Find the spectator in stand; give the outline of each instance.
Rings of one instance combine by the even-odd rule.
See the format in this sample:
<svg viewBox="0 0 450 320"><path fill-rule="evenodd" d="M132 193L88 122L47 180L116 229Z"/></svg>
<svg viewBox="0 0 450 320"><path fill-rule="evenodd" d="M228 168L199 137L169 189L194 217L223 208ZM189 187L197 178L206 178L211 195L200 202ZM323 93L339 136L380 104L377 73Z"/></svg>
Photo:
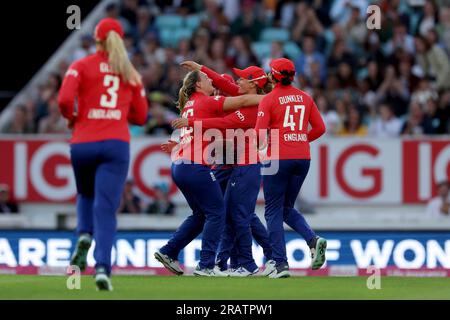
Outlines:
<svg viewBox="0 0 450 320"><path fill-rule="evenodd" d="M173 215L175 212L175 205L170 199L167 184L158 184L154 187L155 193L154 200L150 203L146 211L147 213L152 214L156 214Z"/></svg>
<svg viewBox="0 0 450 320"><path fill-rule="evenodd" d="M244 69L249 66L257 64L257 59L254 53L252 52L249 38L242 35L238 35L233 37L231 41L231 45L228 50L227 56L227 60L229 60L229 65L240 69Z"/></svg>
<svg viewBox="0 0 450 320"><path fill-rule="evenodd" d="M216 35L221 32L228 32L229 26L229 22L226 16L223 11L223 7L220 6L217 0L203 0L204 3L206 20L203 22L205 27L212 33Z"/></svg>
<svg viewBox="0 0 450 320"><path fill-rule="evenodd" d="M179 65L173 64L169 65L166 74L165 79L162 81L161 86L161 90L166 94L172 97L173 97L177 96L180 86L181 88L182 82L182 77L184 73L184 72Z"/></svg>
<svg viewBox="0 0 450 320"><path fill-rule="evenodd" d="M447 54L450 54L450 6L447 6L439 8L439 22L436 27L437 33L438 31L439 38L442 43L445 50L446 50Z"/></svg>
<svg viewBox="0 0 450 320"><path fill-rule="evenodd" d="M317 102L316 103L322 117L324 121L326 129L326 134L331 135L336 135L339 130L341 126L341 121L339 116L335 110L330 110L329 105L327 98L323 95L319 95L313 100Z"/></svg>
<svg viewBox="0 0 450 320"><path fill-rule="evenodd" d="M341 89L356 88L357 86L356 79L353 73L353 71L351 67L348 63L344 62L342 62L338 65L337 72L337 76L339 84Z"/></svg>
<svg viewBox="0 0 450 320"><path fill-rule="evenodd" d="M362 47L368 32L368 29L366 23L366 16L362 17L360 13L360 10L358 6L351 6L351 13L349 18L343 27L348 39L349 39L354 46Z"/></svg>
<svg viewBox="0 0 450 320"><path fill-rule="evenodd" d="M369 31L365 40L363 48L364 50L358 60L361 65L364 65L371 61L375 61L378 65L378 67L382 67L385 61L385 57L383 53L382 54L382 49L380 37L378 33L373 30L369 30Z"/></svg>
<svg viewBox="0 0 450 320"><path fill-rule="evenodd" d="M166 136L171 134L173 130L171 125L171 121L177 117L175 114L170 115L161 104L157 103L152 103L152 106L149 111L150 119L147 123L145 130L147 134L155 136Z"/></svg>
<svg viewBox="0 0 450 320"><path fill-rule="evenodd" d="M33 133L33 128L28 124L27 120L28 116L27 114L27 110L24 105L20 105L15 108L13 118L9 125L5 127L3 132L5 133L20 134L24 134Z"/></svg>
<svg viewBox="0 0 450 320"><path fill-rule="evenodd" d="M340 63L346 63L353 67L355 66L355 58L351 52L346 46L345 42L342 40L338 40L334 42L333 47L331 54L328 59L327 65L328 69L328 72L336 72Z"/></svg>
<svg viewBox="0 0 450 320"><path fill-rule="evenodd" d="M316 50L315 45L315 39L310 36L305 36L303 39L303 44L302 53L299 57L296 62L296 68L297 72L301 74L306 76L307 78L311 76L311 63L316 62L320 64L320 70L321 78L324 79L326 78L326 63L325 58L323 54Z"/></svg>
<svg viewBox="0 0 450 320"><path fill-rule="evenodd" d="M260 33L264 28L264 23L256 14L255 10L255 6L256 2L252 0L243 0L241 6L241 11L242 13L231 25L230 33L233 35L248 35L253 42L259 40Z"/></svg>
<svg viewBox="0 0 450 320"><path fill-rule="evenodd" d="M444 110L438 108L438 103L435 99L429 98L425 105L425 113L423 121L424 134L428 134L432 135L439 134L445 134L447 130L447 122L449 118L448 113Z"/></svg>
<svg viewBox="0 0 450 320"><path fill-rule="evenodd" d="M409 107L409 112L408 117L403 126L401 132L402 135L421 135L424 133L423 122L423 113L421 105L416 101L412 100Z"/></svg>
<svg viewBox="0 0 450 320"><path fill-rule="evenodd" d="M349 107L348 118L344 121L344 125L338 133L339 136L357 136L361 137L366 136L368 132L367 127L367 126L362 123L361 115L357 108L353 106Z"/></svg>
<svg viewBox="0 0 450 320"><path fill-rule="evenodd" d="M365 18L368 5L368 0L342 0L340 1L334 1L332 8L331 6L330 16L333 21L337 22L342 25L345 25L351 17L353 8L359 8L359 14L361 18Z"/></svg>
<svg viewBox="0 0 450 320"><path fill-rule="evenodd" d="M271 44L271 49L270 54L267 58L263 59L262 66L262 68L267 72L271 71L270 70L270 65L269 67L270 62L274 59L282 58L286 58L283 48L283 43L278 41L273 41Z"/></svg>
<svg viewBox="0 0 450 320"><path fill-rule="evenodd" d="M363 79L363 80L358 82L358 86L359 94L358 103L363 109L368 110L371 115L372 115L377 112L376 111L377 97L375 92L370 89L370 83L368 79L368 78Z"/></svg>
<svg viewBox="0 0 450 320"><path fill-rule="evenodd" d="M17 213L19 212L19 208L17 203L12 199L9 186L5 184L0 184L0 213Z"/></svg>
<svg viewBox="0 0 450 320"><path fill-rule="evenodd" d="M426 213L429 218L450 217L450 181L446 180L441 182L437 184L437 190L438 195L430 200L427 205Z"/></svg>
<svg viewBox="0 0 450 320"><path fill-rule="evenodd" d="M201 64L205 64L209 62L210 58L208 53L210 44L210 34L208 30L204 28L199 28L196 32L193 38L194 54L194 60Z"/></svg>
<svg viewBox="0 0 450 320"><path fill-rule="evenodd" d="M145 60L148 65L155 63L163 64L165 61L165 53L164 49L160 47L157 36L155 33L150 32L143 38L139 45L142 52L144 56Z"/></svg>
<svg viewBox="0 0 450 320"><path fill-rule="evenodd" d="M121 203L119 207L118 212L122 213L137 214L142 212L141 204L141 200L140 197L135 194L133 190L134 186L134 184L133 180L128 180L125 184L124 191L123 191Z"/></svg>
<svg viewBox="0 0 450 320"><path fill-rule="evenodd" d="M176 63L179 64L184 61L192 60L193 58L193 53L189 39L181 39L179 43L178 44L178 51L176 57Z"/></svg>
<svg viewBox="0 0 450 320"><path fill-rule="evenodd" d="M442 114L446 115L446 134L449 134L450 132L450 91L446 91L441 95L438 106L439 110Z"/></svg>
<svg viewBox="0 0 450 320"><path fill-rule="evenodd" d="M36 107L35 103L32 99L28 99L25 103L24 105L26 113L26 126L28 129L30 133L36 133L37 131L37 124L35 120L36 118Z"/></svg>
<svg viewBox="0 0 450 320"><path fill-rule="evenodd" d="M437 10L436 6L434 2L430 0L427 0L424 5L423 8L423 12L421 17L417 25L418 27L417 33L424 37L426 36L427 32L435 27L437 23Z"/></svg>
<svg viewBox="0 0 450 320"><path fill-rule="evenodd" d="M107 5L105 9L105 17L107 17L115 19L119 19L120 17L120 10L117 4L115 3L111 3Z"/></svg>
<svg viewBox="0 0 450 320"><path fill-rule="evenodd" d="M132 32L135 38L138 39L144 38L148 33L153 33L157 32L156 27L152 26L153 17L148 7L142 6L138 8L137 15L137 22L135 26L133 27Z"/></svg>
<svg viewBox="0 0 450 320"><path fill-rule="evenodd" d="M224 41L220 38L216 38L211 44L210 49L209 51L206 65L210 66L212 69L219 73L224 73L227 71L225 62L226 56L226 47Z"/></svg>
<svg viewBox="0 0 450 320"><path fill-rule="evenodd" d="M410 96L413 91L417 88L419 82L419 78L413 73L411 62L411 58L405 58L400 61L398 68L399 72L398 77L399 80L402 84L404 88L408 91L407 95Z"/></svg>
<svg viewBox="0 0 450 320"><path fill-rule="evenodd" d="M416 49L418 54L417 59L424 72L426 76L433 80L433 86L438 90L446 90L450 89L450 61L448 56L444 50L437 44L431 45L425 38L421 37L416 37L415 41Z"/></svg>
<svg viewBox="0 0 450 320"><path fill-rule="evenodd" d="M74 61L85 57L95 52L95 47L93 39L91 35L87 34L86 34L81 37L81 42L80 47L75 50L72 57L72 61Z"/></svg>
<svg viewBox="0 0 450 320"><path fill-rule="evenodd" d="M313 36L316 40L319 48L323 48L324 43L325 39L324 40L323 34L325 30L322 24L318 18L315 11L305 2L301 2L296 4L295 11L295 23L293 29L292 27L292 23L282 19L281 23L285 28L292 28L292 35L291 36L292 40L300 44L304 36L307 35Z"/></svg>
<svg viewBox="0 0 450 320"><path fill-rule="evenodd" d="M196 8L196 1L188 0L154 0L151 2L154 2L158 9L158 11L167 14L176 14L185 15L194 12Z"/></svg>
<svg viewBox="0 0 450 320"><path fill-rule="evenodd" d="M58 103L56 97L54 97L49 100L48 109L49 114L40 120L38 129L38 133L47 134L62 134L70 132L67 125L67 121L63 118L59 110Z"/></svg>
<svg viewBox="0 0 450 320"><path fill-rule="evenodd" d="M137 14L139 2L139 0L123 0L122 3L120 10L120 16L125 19L126 19L128 23L128 27L126 24L123 28L128 31L128 30L129 25L137 25Z"/></svg>
<svg viewBox="0 0 450 320"><path fill-rule="evenodd" d="M292 0L277 0L279 1L274 1L273 24L275 27L288 28L292 27L296 20L296 14L297 8L296 1ZM305 0L299 3L306 7ZM267 3L271 1L266 1Z"/></svg>
<svg viewBox="0 0 450 320"><path fill-rule="evenodd" d="M379 112L375 119L372 120L369 127L369 134L376 137L398 137L402 128L402 121L395 116L393 109L389 104L381 104L379 107Z"/></svg>
<svg viewBox="0 0 450 320"><path fill-rule="evenodd" d="M438 97L438 93L432 88L430 83L427 79L423 78L421 78L416 89L412 95L411 97L411 101L415 101L422 105L424 105L430 98L435 99L439 98Z"/></svg>
<svg viewBox="0 0 450 320"><path fill-rule="evenodd" d="M397 22L397 23L394 27L394 31L393 36L386 44L385 49L386 55L390 55L394 53L396 49L400 48L409 54L413 55L415 52L414 40L413 36L412 36L407 33L407 29L405 25L401 22Z"/></svg>
<svg viewBox="0 0 450 320"><path fill-rule="evenodd" d="M377 90L383 81L383 77L381 74L380 69L377 62L373 60L367 64L367 76L366 78L369 83L370 89L370 90L375 91Z"/></svg>
<svg viewBox="0 0 450 320"><path fill-rule="evenodd" d="M393 106L395 115L399 116L405 114L407 109L407 102L409 99L409 92L408 88L397 76L396 70L394 66L390 65L386 68L385 78L379 87L377 91L377 97L378 101L385 101Z"/></svg>

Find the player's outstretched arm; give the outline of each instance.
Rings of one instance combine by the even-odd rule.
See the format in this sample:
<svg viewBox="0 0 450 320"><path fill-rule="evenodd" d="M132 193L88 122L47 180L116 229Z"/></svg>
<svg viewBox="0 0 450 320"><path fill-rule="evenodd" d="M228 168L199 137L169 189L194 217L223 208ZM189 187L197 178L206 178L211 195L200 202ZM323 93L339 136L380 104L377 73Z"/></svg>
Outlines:
<svg viewBox="0 0 450 320"><path fill-rule="evenodd" d="M264 95L250 94L245 94L247 95L243 95L235 97L226 97L224 101L223 108L224 111L233 111L238 109L242 107L247 107L251 106L258 105L260 101L264 98Z"/></svg>
<svg viewBox="0 0 450 320"><path fill-rule="evenodd" d="M190 119L182 118L176 119L172 121L172 128L179 129L185 127L194 127L194 122L201 121L203 129L209 129L213 128L218 129L231 129L246 128L253 127L255 123L251 121L253 118L244 115L245 111L237 111L224 117L220 117L203 119L189 118ZM245 118L242 120L237 113L240 113L240 116Z"/></svg>
<svg viewBox="0 0 450 320"><path fill-rule="evenodd" d="M217 88L223 92L231 96L239 96L239 86L229 81L213 70L203 65L201 65L193 61L183 61L180 65L192 71L196 70L204 72L213 82L213 86Z"/></svg>

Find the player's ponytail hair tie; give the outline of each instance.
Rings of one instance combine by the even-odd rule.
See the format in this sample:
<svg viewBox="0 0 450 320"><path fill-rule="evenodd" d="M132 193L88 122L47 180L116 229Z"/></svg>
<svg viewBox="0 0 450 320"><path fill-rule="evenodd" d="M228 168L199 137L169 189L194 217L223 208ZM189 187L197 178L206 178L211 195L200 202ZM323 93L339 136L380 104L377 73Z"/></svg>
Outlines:
<svg viewBox="0 0 450 320"><path fill-rule="evenodd" d="M180 114L181 113L185 105L192 95L192 94L196 92L196 84L199 80L200 79L200 75L198 70L195 70L190 72L185 76L183 80L183 84L179 91L179 96L178 100L177 105L180 110Z"/></svg>

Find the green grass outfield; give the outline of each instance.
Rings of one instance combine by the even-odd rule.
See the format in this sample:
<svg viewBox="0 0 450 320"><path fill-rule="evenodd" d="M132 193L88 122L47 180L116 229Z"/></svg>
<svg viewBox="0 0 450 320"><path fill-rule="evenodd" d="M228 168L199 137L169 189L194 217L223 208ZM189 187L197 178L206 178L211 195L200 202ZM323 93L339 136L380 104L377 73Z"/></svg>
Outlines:
<svg viewBox="0 0 450 320"><path fill-rule="evenodd" d="M450 278L430 278L382 277L380 290L369 290L366 285L367 278L363 277L293 277L285 279L273 279L257 277L251 278L201 278L189 276L182 277L170 276L117 276L113 277L114 292L97 292L92 276L81 276L81 290L68 290L66 286L67 277L58 276L0 275L0 299L171 299L216 299L220 300L233 299L279 299L283 300L296 299L450 299Z"/></svg>

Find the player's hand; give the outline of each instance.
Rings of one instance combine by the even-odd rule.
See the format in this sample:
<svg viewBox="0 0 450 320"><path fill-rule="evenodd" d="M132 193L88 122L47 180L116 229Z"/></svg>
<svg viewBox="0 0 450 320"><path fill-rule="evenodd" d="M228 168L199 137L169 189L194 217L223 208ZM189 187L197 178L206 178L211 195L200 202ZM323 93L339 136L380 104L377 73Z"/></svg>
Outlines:
<svg viewBox="0 0 450 320"><path fill-rule="evenodd" d="M188 127L189 126L188 121L188 119L184 118L179 118L172 121L171 124L174 129L179 129L184 127Z"/></svg>
<svg viewBox="0 0 450 320"><path fill-rule="evenodd" d="M161 149L165 152L170 154L177 144L177 142L175 141L169 140L168 142L161 144Z"/></svg>
<svg viewBox="0 0 450 320"><path fill-rule="evenodd" d="M190 71L199 70L201 69L202 65L199 64L193 61L184 61L180 63L180 65L190 70Z"/></svg>

